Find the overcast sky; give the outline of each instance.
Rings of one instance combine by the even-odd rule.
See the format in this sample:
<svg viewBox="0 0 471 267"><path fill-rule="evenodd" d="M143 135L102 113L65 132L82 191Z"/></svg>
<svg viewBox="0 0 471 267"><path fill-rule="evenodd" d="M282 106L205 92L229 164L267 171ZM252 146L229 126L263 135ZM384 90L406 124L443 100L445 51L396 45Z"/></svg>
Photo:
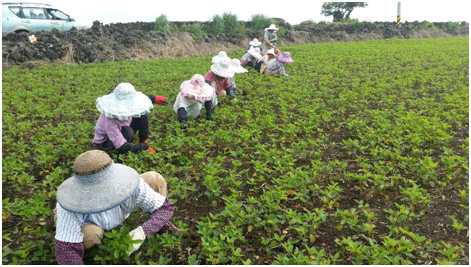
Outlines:
<svg viewBox="0 0 471 267"><path fill-rule="evenodd" d="M82 24L90 25L95 19L105 23L116 22L151 21L161 14L165 14L171 20L186 21L190 20L205 21L210 20L213 15L228 12L235 14L242 20L249 20L252 14L263 14L270 17L281 17L293 25L305 20L324 21L331 21L331 17L325 17L320 14L322 1L308 0L208 0L168 0L162 1L140 0L125 1L107 0L38 0L38 1L52 4L70 15ZM442 1L420 0L401 0L401 13L403 21L427 20L432 21L469 21L469 14L471 9L470 0L450 0ZM397 0L390 1L384 0L382 1L368 1L368 7L354 10L351 17L364 21L395 21Z"/></svg>

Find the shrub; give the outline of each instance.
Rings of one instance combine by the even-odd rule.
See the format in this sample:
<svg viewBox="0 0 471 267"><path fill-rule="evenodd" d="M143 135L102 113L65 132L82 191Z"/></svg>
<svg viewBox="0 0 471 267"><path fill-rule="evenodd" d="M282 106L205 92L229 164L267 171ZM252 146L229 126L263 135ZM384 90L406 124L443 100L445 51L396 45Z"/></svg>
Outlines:
<svg viewBox="0 0 471 267"><path fill-rule="evenodd" d="M240 38L245 32L245 27L242 26L239 22L237 16L233 14L229 13L223 13L222 18L224 26L224 32L228 38Z"/></svg>
<svg viewBox="0 0 471 267"><path fill-rule="evenodd" d="M180 30L186 32L191 33L192 36L195 41L200 41L207 37L207 34L204 29L201 23L192 23L190 24L186 24L181 27Z"/></svg>
<svg viewBox="0 0 471 267"><path fill-rule="evenodd" d="M158 32L164 33L168 33L170 30L169 24L168 20L166 16L163 14L156 18L155 23L154 30Z"/></svg>
<svg viewBox="0 0 471 267"><path fill-rule="evenodd" d="M218 36L217 35L224 33L225 28L224 27L224 22L223 18L219 15L214 15L208 27L208 33Z"/></svg>
<svg viewBox="0 0 471 267"><path fill-rule="evenodd" d="M222 33L226 37L232 39L239 39L245 35L246 31L245 26L239 22L236 15L229 13L225 13L221 16L219 15L215 15L210 22L207 27L207 31L208 33L219 37Z"/></svg>
<svg viewBox="0 0 471 267"><path fill-rule="evenodd" d="M257 15L253 15L250 22L250 26L251 30L257 31L261 31L265 28L269 26L271 22L271 19L267 17L262 14L255 14Z"/></svg>

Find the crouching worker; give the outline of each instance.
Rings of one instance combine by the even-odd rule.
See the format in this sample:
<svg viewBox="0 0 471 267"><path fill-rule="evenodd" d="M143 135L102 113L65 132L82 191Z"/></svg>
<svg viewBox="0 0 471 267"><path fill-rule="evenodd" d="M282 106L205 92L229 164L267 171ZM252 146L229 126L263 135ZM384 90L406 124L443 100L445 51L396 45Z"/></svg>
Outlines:
<svg viewBox="0 0 471 267"><path fill-rule="evenodd" d="M253 40L249 42L249 47L247 51L242 57L240 60L242 66L250 66L254 68L256 68L256 67L262 59L262 52L261 45L262 43L256 38L253 39Z"/></svg>
<svg viewBox="0 0 471 267"><path fill-rule="evenodd" d="M208 73L204 77L206 82L214 88L215 88L217 96L223 96L227 94L229 96L235 96L235 87L232 79L235 73L233 69L233 63L231 59L227 56L226 52L222 51L217 55L212 58L212 64Z"/></svg>
<svg viewBox="0 0 471 267"><path fill-rule="evenodd" d="M232 77L227 78L227 82L225 92L228 96L234 97L236 93L236 89L237 89L235 81L235 74L239 74L247 72L247 68L246 70L241 64L240 60L235 58L233 59L229 58L226 52L222 51L220 51L217 55L212 58L212 63L215 68L221 64L223 65L229 62L231 70L233 73ZM214 86L218 86L217 83L209 83ZM206 79L207 83L210 80Z"/></svg>
<svg viewBox="0 0 471 267"><path fill-rule="evenodd" d="M274 49L270 49L267 53L266 57L262 66L260 70L261 73L269 75L281 75L288 76L284 65L293 63L293 60L289 52L277 53Z"/></svg>
<svg viewBox="0 0 471 267"><path fill-rule="evenodd" d="M133 85L129 83L120 83L110 94L100 97L96 101L96 106L101 114L96 123L94 138L92 142L94 148L108 151L115 150L119 153L138 152L145 150L152 154L156 152L154 148L150 147L147 143L149 132L148 119L147 115L153 107L153 103L162 105L166 103L166 98L162 96L148 96L140 92L136 91ZM139 144L133 144L133 139L137 131L139 138Z"/></svg>
<svg viewBox="0 0 471 267"><path fill-rule="evenodd" d="M203 104L206 110L206 119L211 120L214 108L217 104L217 97L214 88L205 82L204 78L201 74L196 74L189 80L185 81L181 84L180 91L176 98L173 108L177 115L178 119L182 125L182 128L187 128L187 118L197 118L200 114Z"/></svg>
<svg viewBox="0 0 471 267"><path fill-rule="evenodd" d="M137 241L133 244L128 252L130 254L139 249L145 239L161 231L175 229L170 220L174 212L174 208L167 198L167 187L165 179L156 172L147 172L140 175L133 169L127 166L114 163L106 152L98 150L92 150L79 155L75 160L73 167L74 175L63 182L57 190L55 247L56 259L59 264L82 264L85 250L95 245L100 244L105 230L110 230L121 225L133 210L139 208L151 214L149 219L129 233L131 239Z"/></svg>

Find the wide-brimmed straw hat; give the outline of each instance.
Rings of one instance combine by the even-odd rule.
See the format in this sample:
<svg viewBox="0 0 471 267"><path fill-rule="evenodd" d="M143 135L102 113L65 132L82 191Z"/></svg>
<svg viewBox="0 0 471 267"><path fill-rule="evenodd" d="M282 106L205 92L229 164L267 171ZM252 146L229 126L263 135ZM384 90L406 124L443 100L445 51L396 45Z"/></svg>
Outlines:
<svg viewBox="0 0 471 267"><path fill-rule="evenodd" d="M202 101L200 102L211 100L214 94L214 88L205 82L204 77L200 74L196 74L192 76L191 80L189 80L182 82L180 89L183 96L188 97L188 96L192 96L197 101Z"/></svg>
<svg viewBox="0 0 471 267"><path fill-rule="evenodd" d="M84 213L92 213L101 212L113 208L120 204L131 196L138 186L140 177L136 170L124 165L113 163L109 155L102 151L98 150L90 150L78 156L73 165L74 175L63 182L59 187L57 193L57 202L65 209L73 212Z"/></svg>
<svg viewBox="0 0 471 267"><path fill-rule="evenodd" d="M232 58L232 65L234 72L238 74L248 72L248 70L241 66L241 63L239 59L234 58L233 60Z"/></svg>
<svg viewBox="0 0 471 267"><path fill-rule="evenodd" d="M282 52L281 54L277 56L277 60L282 63L285 64L290 64L294 62L291 56L290 52Z"/></svg>
<svg viewBox="0 0 471 267"><path fill-rule="evenodd" d="M212 64L217 63L225 59L230 59L225 51L220 51L217 55L212 57Z"/></svg>
<svg viewBox="0 0 471 267"><path fill-rule="evenodd" d="M249 45L252 46L256 47L261 46L262 43L256 38L253 39L253 40L249 42Z"/></svg>
<svg viewBox="0 0 471 267"><path fill-rule="evenodd" d="M232 60L229 58L224 58L224 59L216 61L216 63L213 63L210 68L211 71L218 76L225 78L232 78L234 75L234 71L232 67Z"/></svg>
<svg viewBox="0 0 471 267"><path fill-rule="evenodd" d="M278 29L275 24L272 24L267 28L264 29L267 31L269 30L278 31Z"/></svg>
<svg viewBox="0 0 471 267"><path fill-rule="evenodd" d="M150 99L144 94L140 92L136 91L133 85L129 83L120 83L110 94L97 98L96 103L97 109L107 117L114 118L121 120L125 120L131 117L138 117L148 112L152 109L153 105Z"/></svg>

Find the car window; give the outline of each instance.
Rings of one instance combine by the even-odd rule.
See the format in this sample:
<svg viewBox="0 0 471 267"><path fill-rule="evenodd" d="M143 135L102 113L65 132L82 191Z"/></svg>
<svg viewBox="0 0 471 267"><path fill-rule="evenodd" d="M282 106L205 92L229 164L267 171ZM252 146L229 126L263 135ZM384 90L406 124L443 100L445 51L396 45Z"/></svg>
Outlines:
<svg viewBox="0 0 471 267"><path fill-rule="evenodd" d="M69 20L69 16L67 15L61 11L56 9L47 9L48 12L52 19L63 20Z"/></svg>
<svg viewBox="0 0 471 267"><path fill-rule="evenodd" d="M21 17L22 17L21 8L17 6L11 6L9 7L10 11L12 11L16 16Z"/></svg>
<svg viewBox="0 0 471 267"><path fill-rule="evenodd" d="M49 18L46 14L44 9L42 8L27 7L23 7L23 10L24 18L31 19L47 19Z"/></svg>

